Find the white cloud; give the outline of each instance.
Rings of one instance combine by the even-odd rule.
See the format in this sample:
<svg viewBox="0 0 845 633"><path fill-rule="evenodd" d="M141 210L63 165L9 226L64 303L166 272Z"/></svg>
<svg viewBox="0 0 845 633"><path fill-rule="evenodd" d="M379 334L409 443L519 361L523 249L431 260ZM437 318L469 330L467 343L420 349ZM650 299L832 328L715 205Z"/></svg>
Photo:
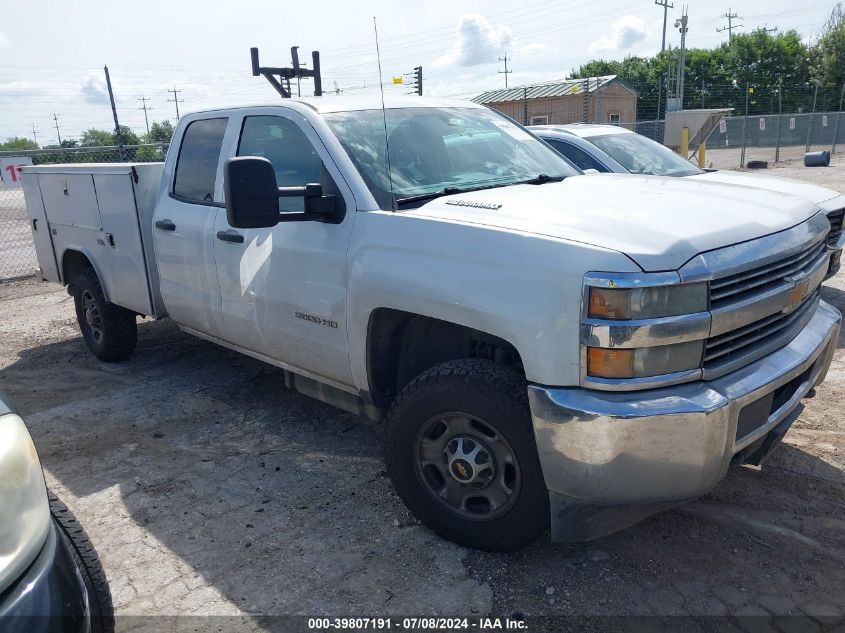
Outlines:
<svg viewBox="0 0 845 633"><path fill-rule="evenodd" d="M522 57L537 57L554 53L558 50L553 46L546 43L530 43L520 48L519 52Z"/></svg>
<svg viewBox="0 0 845 633"><path fill-rule="evenodd" d="M0 47L7 47L11 45L11 41L8 36L6 36L4 32L0 31Z"/></svg>
<svg viewBox="0 0 845 633"><path fill-rule="evenodd" d="M93 76L89 76L84 81L80 91L85 101L92 104L100 105L109 103L109 98L105 81L103 79Z"/></svg>
<svg viewBox="0 0 845 633"><path fill-rule="evenodd" d="M499 54L503 53L508 46L514 43L513 37L509 28L496 26L492 24L482 16L475 14L460 16L456 32L456 39L451 51L437 60L434 65L441 66L453 65L468 66L496 62Z"/></svg>
<svg viewBox="0 0 845 633"><path fill-rule="evenodd" d="M647 30L643 19L632 16L622 16L614 22L611 28L611 34L603 36L591 43L588 47L588 53L592 55L606 53L624 53L647 38Z"/></svg>

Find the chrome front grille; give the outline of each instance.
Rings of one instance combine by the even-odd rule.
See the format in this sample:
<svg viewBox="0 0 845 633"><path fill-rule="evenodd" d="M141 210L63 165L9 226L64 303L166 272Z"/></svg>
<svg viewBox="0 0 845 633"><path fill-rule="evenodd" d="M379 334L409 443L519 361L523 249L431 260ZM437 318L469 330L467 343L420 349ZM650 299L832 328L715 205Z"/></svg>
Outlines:
<svg viewBox="0 0 845 633"><path fill-rule="evenodd" d="M845 219L845 208L833 211L827 214L827 217L831 225L831 229L827 237L827 244L831 246L835 246L841 235L843 230L843 219Z"/></svg>
<svg viewBox="0 0 845 633"><path fill-rule="evenodd" d="M803 275L812 269L818 258L826 249L826 243L821 241L789 257L755 268L713 280L710 284L710 309L716 309L747 298L782 284L785 278Z"/></svg>
<svg viewBox="0 0 845 633"><path fill-rule="evenodd" d="M807 297L800 306L788 314L778 312L726 333L708 338L705 345L703 364L705 376L721 375L756 360L789 343L805 326L811 318L819 301L819 292L817 289Z"/></svg>

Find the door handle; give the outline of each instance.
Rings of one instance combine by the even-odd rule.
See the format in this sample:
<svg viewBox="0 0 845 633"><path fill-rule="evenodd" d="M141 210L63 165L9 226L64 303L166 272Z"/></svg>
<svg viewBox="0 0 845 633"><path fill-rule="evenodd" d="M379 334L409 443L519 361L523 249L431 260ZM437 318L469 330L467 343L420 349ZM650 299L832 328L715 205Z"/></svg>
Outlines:
<svg viewBox="0 0 845 633"><path fill-rule="evenodd" d="M231 229L224 231L217 231L217 238L223 241L235 243L244 243L244 236L236 231Z"/></svg>
<svg viewBox="0 0 845 633"><path fill-rule="evenodd" d="M159 220L155 222L155 227L162 230L171 231L175 231L176 226L171 220L167 219L162 219L164 220Z"/></svg>

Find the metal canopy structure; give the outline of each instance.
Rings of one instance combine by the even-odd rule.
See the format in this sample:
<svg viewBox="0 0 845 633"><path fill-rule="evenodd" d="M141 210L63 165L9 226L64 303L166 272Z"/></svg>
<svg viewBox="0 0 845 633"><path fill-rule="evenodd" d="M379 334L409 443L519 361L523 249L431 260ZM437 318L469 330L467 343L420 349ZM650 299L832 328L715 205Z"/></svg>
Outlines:
<svg viewBox="0 0 845 633"><path fill-rule="evenodd" d="M479 104L498 103L546 97L566 96L583 94L586 88L587 93L592 93L599 89L612 83L619 83L636 95L637 92L619 80L617 75L604 76L578 79L569 79L559 80L526 86L513 87L506 89L486 91L471 100Z"/></svg>
<svg viewBox="0 0 845 633"><path fill-rule="evenodd" d="M716 109L691 109L666 112L664 136L663 144L677 150L681 144L681 130L685 127L689 129L689 146L698 146L707 139L719 124L720 120L732 111L732 108L718 108Z"/></svg>

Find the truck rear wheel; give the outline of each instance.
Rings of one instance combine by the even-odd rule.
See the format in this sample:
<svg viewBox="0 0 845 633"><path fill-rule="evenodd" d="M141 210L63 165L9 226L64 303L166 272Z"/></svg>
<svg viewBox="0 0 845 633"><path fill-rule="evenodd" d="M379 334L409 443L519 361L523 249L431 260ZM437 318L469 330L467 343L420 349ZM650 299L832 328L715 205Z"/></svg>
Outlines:
<svg viewBox="0 0 845 633"><path fill-rule="evenodd" d="M469 547L497 551L513 549L529 543L545 530L549 521L548 495L538 458L531 422L525 380L512 370L485 360L467 359L443 363L420 374L405 387L393 403L387 418L386 455L387 469L400 496L416 517L443 537Z"/></svg>
<svg viewBox="0 0 845 633"><path fill-rule="evenodd" d="M87 346L98 359L109 362L125 359L134 351L137 340L136 314L124 308L106 301L96 272L91 267L80 272L73 286L75 307L79 326Z"/></svg>

